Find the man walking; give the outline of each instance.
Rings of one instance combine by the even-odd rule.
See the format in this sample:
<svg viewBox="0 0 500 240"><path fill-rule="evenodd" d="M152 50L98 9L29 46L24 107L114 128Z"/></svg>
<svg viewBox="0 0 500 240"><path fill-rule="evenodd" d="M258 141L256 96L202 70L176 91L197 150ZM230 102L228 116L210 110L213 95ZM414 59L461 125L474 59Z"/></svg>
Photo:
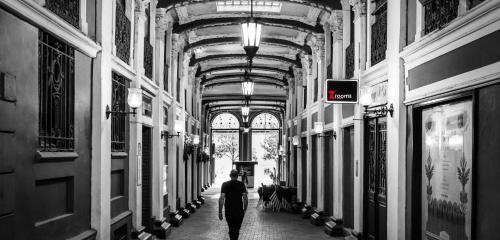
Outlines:
<svg viewBox="0 0 500 240"><path fill-rule="evenodd" d="M233 169L230 173L231 180L223 183L219 200L219 219L223 221L222 209L224 205L225 209L225 215L227 223L228 223L230 240L237 240L239 235L239 230L240 230L244 215L247 209L248 203L248 196L247 191L245 185L241 182L237 180L238 175L238 171Z"/></svg>

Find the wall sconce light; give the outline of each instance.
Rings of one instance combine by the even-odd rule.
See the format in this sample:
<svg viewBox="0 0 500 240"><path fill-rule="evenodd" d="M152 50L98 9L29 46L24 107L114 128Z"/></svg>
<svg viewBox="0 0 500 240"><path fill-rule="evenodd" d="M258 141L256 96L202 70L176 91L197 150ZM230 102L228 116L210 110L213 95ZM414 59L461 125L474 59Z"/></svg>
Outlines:
<svg viewBox="0 0 500 240"><path fill-rule="evenodd" d="M376 117L380 117L387 116L387 112L392 118L394 109L392 104L390 104L389 107L386 105L381 105L370 108L370 106L372 103L372 99L371 95L372 91L371 88L366 88L362 91L360 99L360 105L364 107L364 111L363 113L364 115L368 115L372 114L376 116Z"/></svg>
<svg viewBox="0 0 500 240"><path fill-rule="evenodd" d="M388 108L387 105L383 105L372 109L369 109L368 106L364 106L365 109L364 112L365 115L373 114L377 117L382 117L387 116L387 112L392 118L394 110L393 105L394 104L390 104Z"/></svg>
<svg viewBox="0 0 500 240"><path fill-rule="evenodd" d="M334 137L332 138L336 139L336 131L333 131L329 133L323 133L324 129L324 123L322 122L315 122L314 125L314 130L317 135L318 133L318 137Z"/></svg>
<svg viewBox="0 0 500 240"><path fill-rule="evenodd" d="M244 128L244 132L247 133L248 133L250 129L248 128Z"/></svg>
<svg viewBox="0 0 500 240"><path fill-rule="evenodd" d="M178 134L166 134L162 133L161 138L165 137L169 138L178 137L180 136L180 133L184 131L184 125L183 121L179 120L175 120L174 127L174 131ZM198 144L199 142L199 135L198 137Z"/></svg>
<svg viewBox="0 0 500 240"><path fill-rule="evenodd" d="M109 118L111 114L115 114L128 115L126 114L135 115L136 113L136 109L141 106L142 102L142 90L139 88L128 88L128 93L127 102L129 106L132 110L131 112L123 111L112 111L108 104L106 107L106 113L105 111L106 116L106 119L110 119Z"/></svg>
<svg viewBox="0 0 500 240"><path fill-rule="evenodd" d="M195 145L199 145L200 141L200 136L198 135L193 135L193 144Z"/></svg>
<svg viewBox="0 0 500 240"><path fill-rule="evenodd" d="M292 143L294 146L298 146L299 142L298 138L299 137L296 136L292 137Z"/></svg>

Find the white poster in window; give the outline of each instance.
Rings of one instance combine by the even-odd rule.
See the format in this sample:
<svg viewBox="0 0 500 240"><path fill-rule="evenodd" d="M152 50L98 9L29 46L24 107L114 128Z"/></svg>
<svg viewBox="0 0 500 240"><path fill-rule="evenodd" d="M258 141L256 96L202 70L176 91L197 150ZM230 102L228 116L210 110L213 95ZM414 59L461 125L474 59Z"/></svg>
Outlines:
<svg viewBox="0 0 500 240"><path fill-rule="evenodd" d="M467 100L438 106L422 110L422 214L422 239L458 239L462 240L471 239L471 205L472 189L471 185L472 179L472 100Z"/></svg>
<svg viewBox="0 0 500 240"><path fill-rule="evenodd" d="M141 186L142 184L142 156L138 155L137 158L137 186Z"/></svg>

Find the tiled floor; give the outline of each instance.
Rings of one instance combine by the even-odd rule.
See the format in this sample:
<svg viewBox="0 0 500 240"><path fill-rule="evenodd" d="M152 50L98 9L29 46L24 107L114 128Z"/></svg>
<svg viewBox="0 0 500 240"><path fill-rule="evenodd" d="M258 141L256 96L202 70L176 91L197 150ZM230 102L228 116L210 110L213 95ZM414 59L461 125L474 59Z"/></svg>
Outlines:
<svg viewBox="0 0 500 240"><path fill-rule="evenodd" d="M257 210L256 207L258 200L258 196L255 191L250 191L249 207L245 216L240 233L240 240L303 240L312 239L316 240L325 239L342 239L340 238L334 238L327 235L323 232L323 227L312 226L307 219L302 219L300 215L292 214L284 212L276 213L261 210ZM193 214L189 219L185 219L183 224L178 228L174 228L168 239L183 240L228 240L228 228L225 219L222 221L218 221L218 200L220 189L214 188L204 192L206 200L205 204Z"/></svg>

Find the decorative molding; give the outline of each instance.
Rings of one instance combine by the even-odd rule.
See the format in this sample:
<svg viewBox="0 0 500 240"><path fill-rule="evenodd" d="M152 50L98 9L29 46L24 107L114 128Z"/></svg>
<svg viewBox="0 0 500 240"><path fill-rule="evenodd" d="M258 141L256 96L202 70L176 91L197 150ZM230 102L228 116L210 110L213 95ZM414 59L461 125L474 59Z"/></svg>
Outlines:
<svg viewBox="0 0 500 240"><path fill-rule="evenodd" d="M456 92L461 92L476 88L483 85L492 84L500 82L500 61L477 69L442 80L410 91L406 88L406 98L404 102L407 106L408 105L423 99L438 95Z"/></svg>
<svg viewBox="0 0 500 240"><path fill-rule="evenodd" d="M10 0L8 1L3 1L2 4L23 16L29 16L29 19L38 26L43 26L45 30L57 36L74 47L76 49L80 51L84 54L90 57L95 58L101 49L101 47L96 43L70 24L62 19L52 12L32 0Z"/></svg>
<svg viewBox="0 0 500 240"><path fill-rule="evenodd" d="M400 55L403 59L405 63L405 72L417 66L476 40L500 29L500 3L497 1L487 1L477 7L470 10L467 14L460 16L443 29L423 36L420 40L415 42L404 48Z"/></svg>
<svg viewBox="0 0 500 240"><path fill-rule="evenodd" d="M343 38L343 12L338 10L334 11L333 11L330 17L330 30L333 34L334 40L342 40Z"/></svg>
<svg viewBox="0 0 500 240"><path fill-rule="evenodd" d="M372 86L381 82L388 80L388 71L387 60L384 60L376 65L369 68L364 71L361 71L360 78L360 87L367 86Z"/></svg>
<svg viewBox="0 0 500 240"><path fill-rule="evenodd" d="M350 5L353 7L353 11L355 12L355 20L359 19L361 16L365 16L367 12L367 7L366 0L349 0Z"/></svg>

